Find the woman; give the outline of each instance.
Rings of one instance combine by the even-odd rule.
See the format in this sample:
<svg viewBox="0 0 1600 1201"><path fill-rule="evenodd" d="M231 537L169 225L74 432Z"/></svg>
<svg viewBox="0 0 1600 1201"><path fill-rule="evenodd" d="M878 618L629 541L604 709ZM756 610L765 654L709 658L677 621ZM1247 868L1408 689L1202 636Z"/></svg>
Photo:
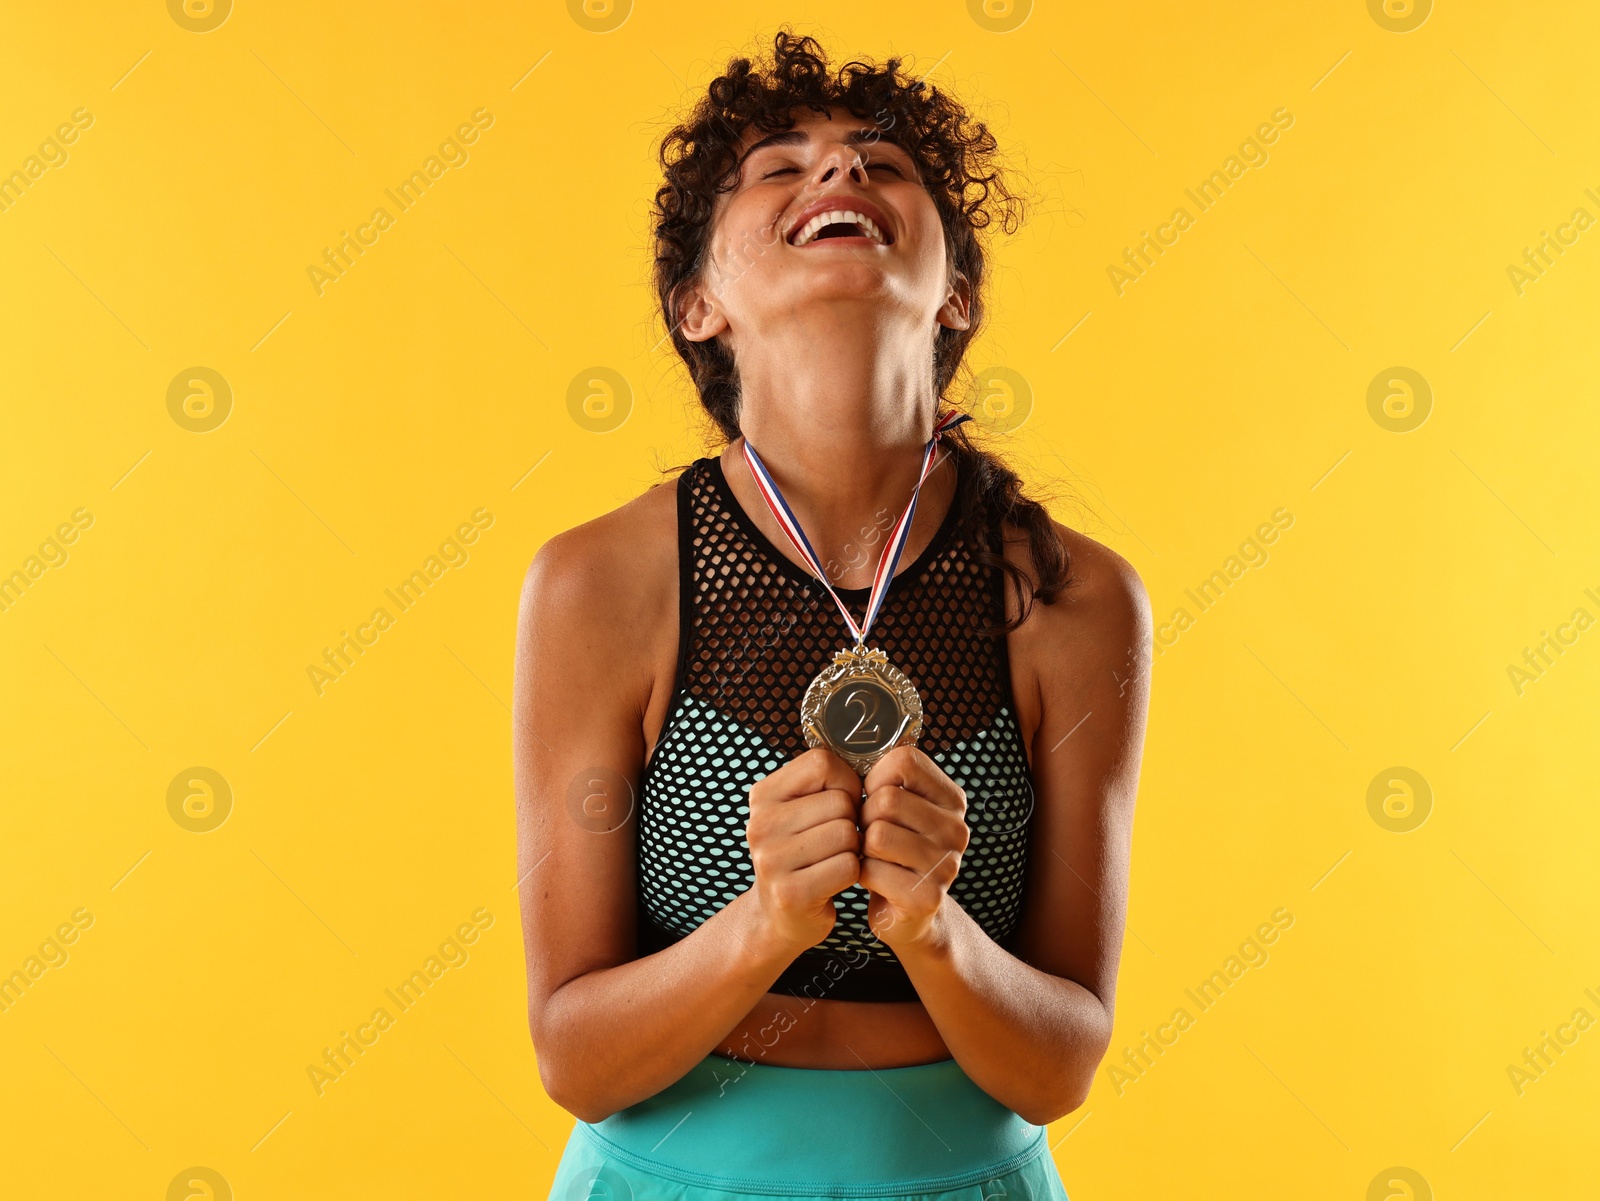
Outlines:
<svg viewBox="0 0 1600 1201"><path fill-rule="evenodd" d="M1065 1197L1041 1128L1082 1104L1109 1041L1147 693L1150 623L1140 578L1117 554L1052 521L1002 464L973 446L941 399L982 316L985 225L1015 226L1016 202L993 167L994 138L948 97L900 75L898 60L830 71L816 42L779 32L770 62L735 59L665 145L656 210L656 281L670 335L727 447L619 509L546 542L527 573L518 630L516 759L530 1029L547 1093L578 1118L552 1197L721 1198L756 1196Z"/></svg>

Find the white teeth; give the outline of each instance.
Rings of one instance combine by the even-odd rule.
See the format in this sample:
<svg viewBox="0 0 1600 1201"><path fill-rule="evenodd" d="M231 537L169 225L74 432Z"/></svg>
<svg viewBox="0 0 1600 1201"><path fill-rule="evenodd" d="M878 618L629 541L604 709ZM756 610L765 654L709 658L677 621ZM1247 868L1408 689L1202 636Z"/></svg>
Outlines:
<svg viewBox="0 0 1600 1201"><path fill-rule="evenodd" d="M828 225L836 223L853 223L861 227L870 239L880 244L885 244L885 239L876 224L867 216L850 210L833 210L814 217L802 227L792 240L792 244L798 247L809 243L821 229Z"/></svg>

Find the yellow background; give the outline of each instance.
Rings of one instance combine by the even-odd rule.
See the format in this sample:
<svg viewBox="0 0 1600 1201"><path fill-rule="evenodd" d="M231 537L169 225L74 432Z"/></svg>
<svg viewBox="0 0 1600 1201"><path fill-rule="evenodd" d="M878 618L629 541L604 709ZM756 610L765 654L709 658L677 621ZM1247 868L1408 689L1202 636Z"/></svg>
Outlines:
<svg viewBox="0 0 1600 1201"><path fill-rule="evenodd" d="M1600 1018L1594 739L1600 632L1586 632L1519 695L1506 669L1600 590L1594 457L1600 229L1587 232L1519 295L1506 269L1600 190L1599 20L1591 4L1440 4L1414 32L1391 32L1364 5L1041 5L1014 31L986 29L959 3L639 4L617 30L592 33L559 5L239 5L218 29L196 34L152 0L138 4L11 7L0 21L0 172L12 173L79 107L93 124L0 218L1 572L14 572L80 507L94 522L0 618L4 760L0 972L19 970L75 909L94 922L0 1019L5 1192L15 1196L160 1198L184 1168L210 1167L242 1198L543 1196L572 1119L543 1097L524 1021L508 714L517 594L527 562L547 536L617 505L705 449L685 378L661 338L646 280L654 147L675 113L738 47L789 19L843 56L902 53L989 118L1038 201L1023 233L997 246L993 320L968 365L1018 372L1033 397L1027 422L996 441L1072 521L1139 567L1161 623L1280 506L1295 520L1256 567L1157 657L1111 1062L1185 1005L1196 1022L1131 1084L1102 1068L1088 1103L1049 1134L1072 1198L1362 1198L1407 1167L1439 1198L1577 1197L1592 1189L1600 1030L1592 1028L1519 1094L1506 1069L1580 1007ZM480 907L494 918L469 955L319 1096L306 1071ZM1106 271L1281 106L1295 121L1254 169L1119 296ZM320 296L306 271L480 107L494 117L469 154ZM481 506L494 521L434 588L319 696L306 671ZM620 429L595 433L568 416L568 383L594 365L622 373L632 406ZM1398 434L1369 415L1368 384L1397 365L1419 372L1433 393L1427 421ZM168 385L197 365L219 372L233 393L227 421L197 434L168 414ZM168 785L197 765L221 774L233 796L227 821L199 834L168 813ZM1294 923L1208 1013L1184 998L1281 906ZM1424 824L1396 833L1368 812L1368 785L1399 765L1421 774L1433 799Z"/></svg>

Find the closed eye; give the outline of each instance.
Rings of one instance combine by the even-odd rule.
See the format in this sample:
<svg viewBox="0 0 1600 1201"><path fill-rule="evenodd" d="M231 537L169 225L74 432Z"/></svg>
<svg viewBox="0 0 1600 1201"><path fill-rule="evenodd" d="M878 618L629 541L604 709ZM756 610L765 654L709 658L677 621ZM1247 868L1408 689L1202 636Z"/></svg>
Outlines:
<svg viewBox="0 0 1600 1201"><path fill-rule="evenodd" d="M899 167L891 162L880 162L868 163L868 170L879 168L886 168L900 178L906 178L905 172ZM765 180L787 173L797 173L799 169L792 166L773 169L762 174L761 178Z"/></svg>

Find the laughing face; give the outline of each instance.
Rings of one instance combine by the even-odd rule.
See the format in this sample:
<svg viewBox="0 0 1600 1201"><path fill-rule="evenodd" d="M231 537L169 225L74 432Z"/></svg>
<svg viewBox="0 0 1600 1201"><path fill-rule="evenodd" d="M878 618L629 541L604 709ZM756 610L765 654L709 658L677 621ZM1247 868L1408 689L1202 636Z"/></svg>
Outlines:
<svg viewBox="0 0 1600 1201"><path fill-rule="evenodd" d="M841 321L907 331L931 342L937 325L967 328L966 280L949 270L944 230L912 155L869 121L834 106L826 115L799 109L792 129L765 135L749 130L741 143L742 159L726 191L718 195L707 266L685 296L682 330L692 341L724 336L736 354L742 334L760 336L782 322L800 321L820 328Z"/></svg>

